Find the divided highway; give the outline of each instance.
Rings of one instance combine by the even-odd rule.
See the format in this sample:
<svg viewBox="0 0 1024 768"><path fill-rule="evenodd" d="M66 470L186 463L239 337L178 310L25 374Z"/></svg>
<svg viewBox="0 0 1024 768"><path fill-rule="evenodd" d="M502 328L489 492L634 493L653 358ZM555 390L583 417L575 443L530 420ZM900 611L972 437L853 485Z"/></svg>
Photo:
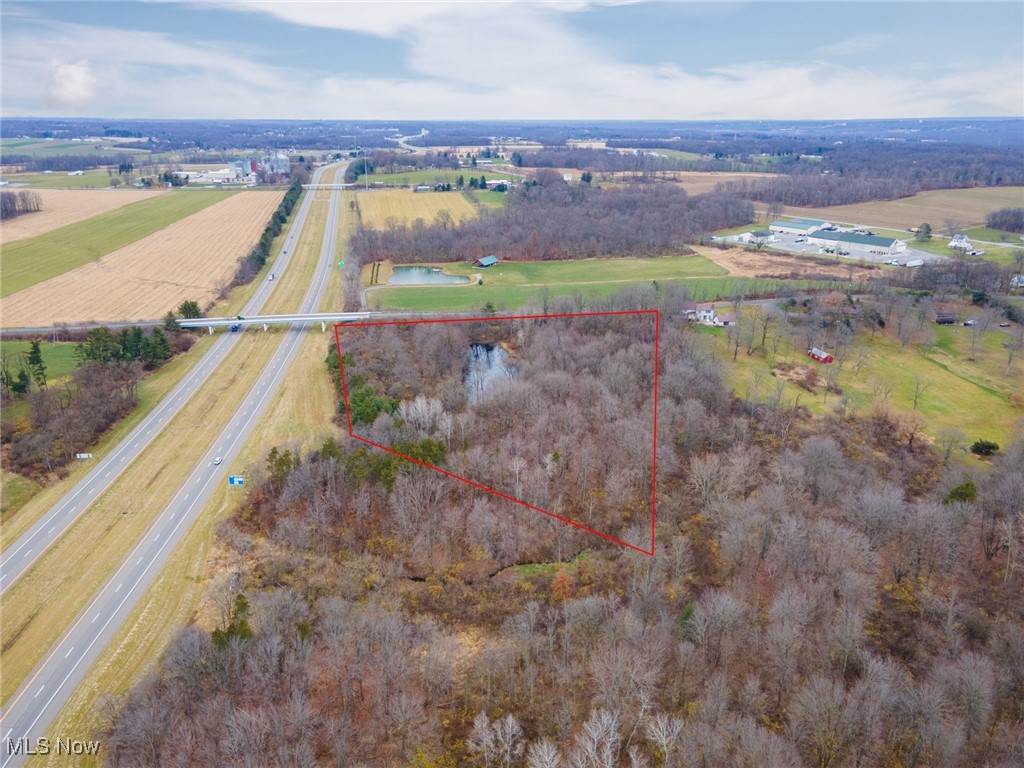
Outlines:
<svg viewBox="0 0 1024 768"><path fill-rule="evenodd" d="M217 368L234 346L238 337L226 334L218 338L183 380L112 450L97 463L82 479L23 534L0 553L0 595L7 591L60 536L70 528L84 511L109 488L132 462L157 436ZM287 267L310 208L314 193L305 196L297 211L292 226L272 269L279 275ZM267 301L276 282L264 281L243 310L242 315L258 313ZM326 166L315 171L314 179L318 180L331 166Z"/></svg>
<svg viewBox="0 0 1024 768"><path fill-rule="evenodd" d="M95 594L13 696L0 717L0 768L23 765L32 750L155 578L219 484L224 482L231 463L267 408L295 358L304 335L300 324L283 333L278 348L245 399L172 498L112 575ZM104 474L94 471L78 485L88 488L87 479L102 484L95 492L82 493L76 500L68 498L66 515L95 498L129 462L129 458L153 438L142 427L156 429L170 419L193 389L179 391L177 387L151 415L157 420L142 423L108 458ZM331 197L328 220L315 277L302 302L301 313L317 311L325 293L334 258L340 197L337 191ZM233 337L225 334L200 362L204 380L226 353ZM74 521L71 517L32 528L45 531L37 542L44 548ZM313 195L305 200L285 247L291 253ZM35 546L20 547L16 557L32 560L37 554ZM52 738L86 738L85 734L52 734ZM173 410L161 416L156 414L167 403ZM266 284L257 294L265 299ZM246 311L257 311L260 306L249 306ZM214 464L215 457L223 457L223 463ZM132 438L143 440L136 448ZM121 449L130 451L122 460Z"/></svg>

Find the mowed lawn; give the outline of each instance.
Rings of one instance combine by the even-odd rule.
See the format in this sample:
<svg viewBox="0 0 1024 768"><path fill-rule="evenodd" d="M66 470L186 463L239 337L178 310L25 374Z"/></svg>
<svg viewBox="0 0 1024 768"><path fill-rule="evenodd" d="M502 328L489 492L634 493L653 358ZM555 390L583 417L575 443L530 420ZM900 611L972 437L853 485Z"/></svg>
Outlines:
<svg viewBox="0 0 1024 768"><path fill-rule="evenodd" d="M363 226L373 229L384 229L393 221L399 224L410 224L417 219L422 219L429 225L442 210L447 210L455 222L474 217L478 214L472 203L461 192L414 192L408 189L372 189L368 191L358 191L356 196Z"/></svg>
<svg viewBox="0 0 1024 768"><path fill-rule="evenodd" d="M375 182L387 185L415 185L445 183L456 185L459 176L463 178L464 184L468 185L470 178L484 176L488 180L514 181L515 177L509 174L497 171L484 166L475 167L466 167L455 169L430 169L392 173L375 173L359 177L359 184L365 184L367 180L371 187Z"/></svg>
<svg viewBox="0 0 1024 768"><path fill-rule="evenodd" d="M77 354L78 344L74 342L66 342L54 343L43 341L40 344L40 350L46 370L47 381L52 383L71 374L79 365L79 359ZM5 359L12 374L16 374L19 367L19 360L23 354L27 356L30 349L30 341L5 340L0 342L0 355Z"/></svg>
<svg viewBox="0 0 1024 768"><path fill-rule="evenodd" d="M4 178L12 184L12 188L16 189L15 185L24 185L30 188L53 189L93 189L110 187L112 178L106 169L93 169L85 171L80 175L68 175L63 171L56 171L52 173L22 173L5 175Z"/></svg>
<svg viewBox="0 0 1024 768"><path fill-rule="evenodd" d="M449 274L470 276L478 274L482 276L485 285L541 285L571 283L628 281L712 277L724 276L727 271L707 258L697 255L653 258L619 258L554 261L502 262L492 267L481 269L468 262L442 265Z"/></svg>
<svg viewBox="0 0 1024 768"><path fill-rule="evenodd" d="M220 201L234 193L224 191L180 191L140 201L62 228L34 237L18 241L4 248L0 272L0 296L4 297L89 263Z"/></svg>
<svg viewBox="0 0 1024 768"><path fill-rule="evenodd" d="M441 265L448 274L483 277L483 283L446 286L384 286L371 288L367 294L367 306L372 309L387 308L417 311L456 311L484 307L488 303L497 308L516 308L532 300L539 300L546 290L549 298L564 296L591 298L606 296L628 287L675 284L688 288L697 301L745 294L764 293L785 287L809 287L811 282L753 279L729 277L726 270L701 255L643 259L637 258L534 262L504 262L488 269L479 269L467 263Z"/></svg>

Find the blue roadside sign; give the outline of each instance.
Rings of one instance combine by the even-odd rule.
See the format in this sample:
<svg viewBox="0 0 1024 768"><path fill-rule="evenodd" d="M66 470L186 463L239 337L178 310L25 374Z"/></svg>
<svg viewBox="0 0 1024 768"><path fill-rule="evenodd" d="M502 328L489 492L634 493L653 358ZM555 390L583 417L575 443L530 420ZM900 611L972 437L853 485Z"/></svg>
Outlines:
<svg viewBox="0 0 1024 768"><path fill-rule="evenodd" d="M239 475L228 475L228 481L229 485L236 486L242 486L245 484L244 477Z"/></svg>

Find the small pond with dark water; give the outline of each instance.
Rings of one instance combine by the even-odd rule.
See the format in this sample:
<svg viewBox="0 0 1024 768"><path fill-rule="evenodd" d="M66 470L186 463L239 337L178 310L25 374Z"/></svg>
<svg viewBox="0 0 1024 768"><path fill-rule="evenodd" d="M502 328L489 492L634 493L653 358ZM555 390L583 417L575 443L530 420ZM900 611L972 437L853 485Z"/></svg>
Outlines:
<svg viewBox="0 0 1024 768"><path fill-rule="evenodd" d="M498 344L472 343L470 347L470 358L465 372L464 379L467 397L470 402L474 402L486 392L501 382L514 378L516 374L516 367L507 361L508 352Z"/></svg>
<svg viewBox="0 0 1024 768"><path fill-rule="evenodd" d="M458 276L446 274L438 268L423 266L395 266L392 276L388 278L388 284L395 285L427 285L468 283L471 278L464 276Z"/></svg>

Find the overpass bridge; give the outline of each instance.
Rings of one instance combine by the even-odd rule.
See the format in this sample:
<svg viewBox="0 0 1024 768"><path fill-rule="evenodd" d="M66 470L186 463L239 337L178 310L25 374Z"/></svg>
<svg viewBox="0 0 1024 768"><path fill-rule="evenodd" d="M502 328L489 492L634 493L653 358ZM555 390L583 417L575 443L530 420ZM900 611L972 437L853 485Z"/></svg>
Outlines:
<svg viewBox="0 0 1024 768"><path fill-rule="evenodd" d="M308 313L223 317L211 317L192 319L179 319L177 322L180 327L192 329L199 328L206 328L211 335L215 328L255 326L262 325L264 331L268 330L270 325L320 322L322 331L326 331L327 324L351 322L369 319L370 314L363 312L356 313L350 312L338 313Z"/></svg>
<svg viewBox="0 0 1024 768"><path fill-rule="evenodd" d="M364 321L372 319L382 321L395 321L432 318L474 318L479 316L479 311L455 312L428 311L424 312L362 312L336 312L304 313L273 315L253 315L229 317L213 317L177 320L179 327L191 329L206 328L211 335L215 328L262 326L265 332L272 325L281 325L321 323L321 331L326 331L328 325Z"/></svg>
<svg viewBox="0 0 1024 768"><path fill-rule="evenodd" d="M302 185L303 189L312 190L343 190L355 187L357 185L353 183L309 183Z"/></svg>

